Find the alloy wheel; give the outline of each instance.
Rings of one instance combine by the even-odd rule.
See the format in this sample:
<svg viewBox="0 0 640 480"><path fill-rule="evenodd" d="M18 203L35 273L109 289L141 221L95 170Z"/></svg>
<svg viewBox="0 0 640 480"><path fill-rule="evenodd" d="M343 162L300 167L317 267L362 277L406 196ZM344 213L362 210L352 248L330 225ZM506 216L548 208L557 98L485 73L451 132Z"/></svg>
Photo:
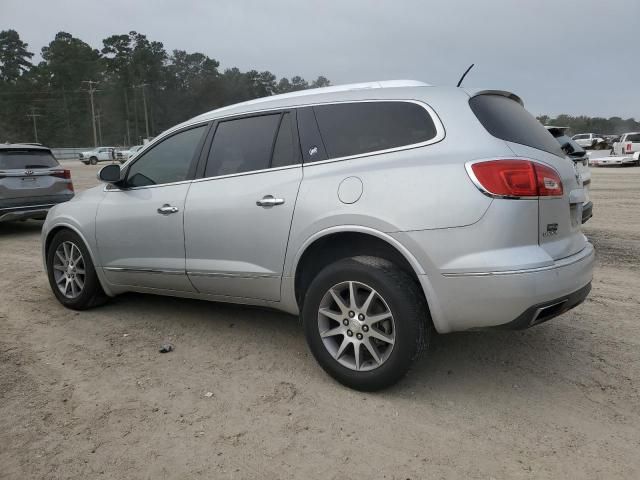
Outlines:
<svg viewBox="0 0 640 480"><path fill-rule="evenodd" d="M318 311L318 327L321 338L325 347L335 360L345 367L357 371L367 371L375 369L384 364L392 352L396 337L395 322L391 311L383 297L373 288L361 282L347 281L335 285L326 292L321 301Z"/></svg>
<svg viewBox="0 0 640 480"><path fill-rule="evenodd" d="M53 262L53 270L55 282L59 290L66 298L73 299L78 297L83 292L86 277L85 262L82 254L78 246L70 241L64 241L56 249Z"/></svg>

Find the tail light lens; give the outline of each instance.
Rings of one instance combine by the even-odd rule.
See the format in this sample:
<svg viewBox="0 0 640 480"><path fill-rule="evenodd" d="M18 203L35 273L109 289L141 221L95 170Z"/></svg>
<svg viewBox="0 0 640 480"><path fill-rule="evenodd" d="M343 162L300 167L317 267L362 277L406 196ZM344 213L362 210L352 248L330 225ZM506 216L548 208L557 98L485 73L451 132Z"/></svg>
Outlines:
<svg viewBox="0 0 640 480"><path fill-rule="evenodd" d="M51 173L52 176L59 178L70 180L69 185L69 189L74 192L74 187L72 182L71 179L71 174L70 170L66 169L62 170L58 170Z"/></svg>
<svg viewBox="0 0 640 480"><path fill-rule="evenodd" d="M562 196L563 192L562 182L559 175L553 168L527 160L491 160L471 164L469 172L477 185L488 194L503 197L513 198L547 196Z"/></svg>

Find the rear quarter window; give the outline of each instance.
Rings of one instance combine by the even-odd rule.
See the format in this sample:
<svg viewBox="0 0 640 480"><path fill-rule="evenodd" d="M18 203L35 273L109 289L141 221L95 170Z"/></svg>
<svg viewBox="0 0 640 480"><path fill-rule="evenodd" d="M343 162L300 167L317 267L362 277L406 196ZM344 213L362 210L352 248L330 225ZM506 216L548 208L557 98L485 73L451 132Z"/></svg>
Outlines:
<svg viewBox="0 0 640 480"><path fill-rule="evenodd" d="M532 115L518 102L502 95L490 94L483 94L470 98L469 103L472 111L487 131L492 135L503 140L524 145L551 153L561 157L565 156L559 144L537 119Z"/></svg>
<svg viewBox="0 0 640 480"><path fill-rule="evenodd" d="M33 169L57 167L59 164L51 152L44 150L0 150L0 169L6 170L15 169Z"/></svg>
<svg viewBox="0 0 640 480"><path fill-rule="evenodd" d="M368 153L422 143L433 139L437 133L436 127L428 111L417 103L396 101L379 101L375 102L356 102L314 106L313 109L328 158L336 158Z"/></svg>

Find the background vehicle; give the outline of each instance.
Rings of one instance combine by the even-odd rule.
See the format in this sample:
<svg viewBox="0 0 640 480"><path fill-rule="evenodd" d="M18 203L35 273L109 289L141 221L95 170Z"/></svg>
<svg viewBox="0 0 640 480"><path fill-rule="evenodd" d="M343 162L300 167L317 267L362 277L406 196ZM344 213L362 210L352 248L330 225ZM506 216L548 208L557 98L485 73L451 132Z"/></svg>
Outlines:
<svg viewBox="0 0 640 480"><path fill-rule="evenodd" d="M53 293L64 306L76 309L89 308L120 292L135 291L266 306L301 315L308 346L321 366L337 380L356 389L376 390L400 380L429 340L433 328L442 333L485 327L526 328L553 318L585 300L590 288L595 253L580 229L584 191L574 169L557 142L512 93L428 86L419 82L394 81L323 88L253 100L200 115L163 133L128 163L103 167L99 178L109 184L84 191L81 199L53 208L42 231L45 266Z"/></svg>
<svg viewBox="0 0 640 480"><path fill-rule="evenodd" d="M632 156L636 152L640 152L640 132L630 132L622 135L618 141L613 144L613 155L627 155Z"/></svg>
<svg viewBox="0 0 640 480"><path fill-rule="evenodd" d="M80 153L79 156L80 161L86 165L90 164L94 165L102 161L114 161L116 158L116 151L115 147L100 147L93 150Z"/></svg>
<svg viewBox="0 0 640 480"><path fill-rule="evenodd" d="M70 200L73 196L74 192L69 170L63 169L54 157L50 149L42 146L18 144L0 144L0 221L21 220L32 218L41 219L45 217L48 211L53 205Z"/></svg>
<svg viewBox="0 0 640 480"><path fill-rule="evenodd" d="M116 152L116 156L118 160L121 164L128 160L137 152L144 146L142 145L138 145L130 148L126 150L121 150Z"/></svg>
<svg viewBox="0 0 640 480"><path fill-rule="evenodd" d="M584 134L575 134L572 138L577 144L586 149L596 149L601 150L609 148L609 146L606 140L603 135L591 133Z"/></svg>
<svg viewBox="0 0 640 480"><path fill-rule="evenodd" d="M544 127L554 136L561 146L562 149L573 162L577 172L580 176L582 183L585 197L582 208L582 224L587 221L593 216L593 205L590 199L589 191L591 180L591 173L589 167L589 158L586 151L571 138L565 134L569 127L548 126Z"/></svg>

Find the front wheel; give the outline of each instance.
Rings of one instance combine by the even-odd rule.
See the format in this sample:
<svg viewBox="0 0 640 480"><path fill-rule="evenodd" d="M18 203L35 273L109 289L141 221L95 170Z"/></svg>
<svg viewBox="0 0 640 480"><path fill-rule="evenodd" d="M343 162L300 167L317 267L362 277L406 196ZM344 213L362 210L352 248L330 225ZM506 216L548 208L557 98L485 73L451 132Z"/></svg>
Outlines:
<svg viewBox="0 0 640 480"><path fill-rule="evenodd" d="M95 165L99 162L98 161L96 157L91 157L90 159L90 163L91 165Z"/></svg>
<svg viewBox="0 0 640 480"><path fill-rule="evenodd" d="M341 260L328 266L318 274L309 287L304 300L302 318L306 339L314 356L323 369L334 378L345 385L358 390L373 391L385 388L399 381L409 370L414 360L427 343L430 336L431 324L425 299L415 280L389 261L375 257L361 256Z"/></svg>
<svg viewBox="0 0 640 480"><path fill-rule="evenodd" d="M74 232L70 230L62 230L55 235L47 251L47 269L50 286L57 299L66 307L77 310L84 310L105 302L106 296L100 284L87 248L81 238Z"/></svg>

